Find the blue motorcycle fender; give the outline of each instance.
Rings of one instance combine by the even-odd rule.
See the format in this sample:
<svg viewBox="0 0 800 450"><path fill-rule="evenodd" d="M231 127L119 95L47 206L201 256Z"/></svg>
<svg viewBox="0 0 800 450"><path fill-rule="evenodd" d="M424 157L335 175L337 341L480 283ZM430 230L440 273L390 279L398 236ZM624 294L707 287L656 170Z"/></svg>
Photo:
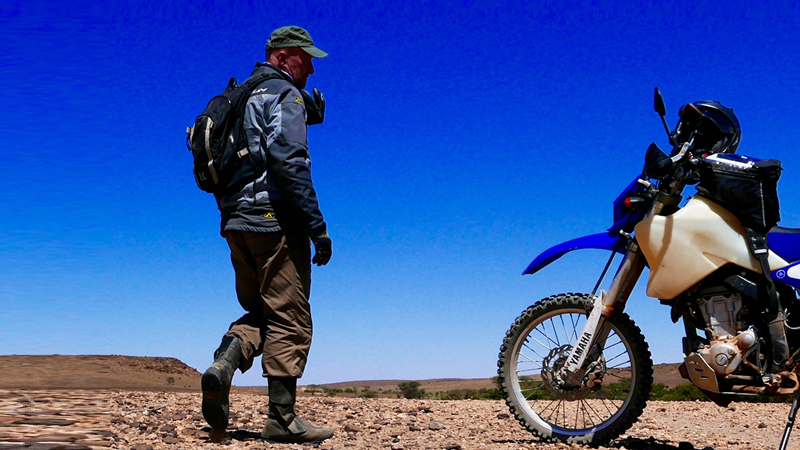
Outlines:
<svg viewBox="0 0 800 450"><path fill-rule="evenodd" d="M567 253L574 250L585 249L603 249L623 253L625 239L621 236L611 236L607 233L600 233L574 239L554 246L543 252L534 259L524 271L522 275L535 273L558 259Z"/></svg>

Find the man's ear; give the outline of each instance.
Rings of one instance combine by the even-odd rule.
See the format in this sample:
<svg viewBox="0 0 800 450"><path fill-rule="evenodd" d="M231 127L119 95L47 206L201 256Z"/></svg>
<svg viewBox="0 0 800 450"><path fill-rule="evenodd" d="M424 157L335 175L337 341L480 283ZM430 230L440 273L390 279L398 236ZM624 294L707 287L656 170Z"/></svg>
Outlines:
<svg viewBox="0 0 800 450"><path fill-rule="evenodd" d="M274 53L270 56L272 56L272 60L276 66L283 66L286 64L287 56L288 56L285 49L278 49L274 51Z"/></svg>

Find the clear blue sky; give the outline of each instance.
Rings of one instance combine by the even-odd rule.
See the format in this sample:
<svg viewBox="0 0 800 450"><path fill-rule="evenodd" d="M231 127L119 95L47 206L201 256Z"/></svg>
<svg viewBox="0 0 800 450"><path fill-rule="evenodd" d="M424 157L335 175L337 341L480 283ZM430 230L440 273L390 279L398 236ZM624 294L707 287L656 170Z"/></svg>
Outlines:
<svg viewBox="0 0 800 450"><path fill-rule="evenodd" d="M783 225L800 227L800 155L796 150L800 136L800 8L797 3L707 2L505 2L348 2L265 1L229 2L11 2L0 4L0 290L0 354L116 354L176 357L203 371L228 324L239 316L227 246L218 233L219 216L212 197L195 187L184 131L231 76L246 77L256 61L263 60L266 39L272 29L289 24L306 27L329 58L317 61L308 87L319 86L328 102L326 123L309 129L314 180L335 247L331 264L313 271L314 340L303 384L365 379L410 379L493 376L501 339L522 309L553 293L590 291L607 255L598 251L574 252L533 277L519 274L538 253L564 240L605 230L610 225L612 200L641 168L644 150L652 140L666 147L664 130L651 105L654 85L664 92L671 127L681 103L712 98L735 108L744 129L740 154L783 160L785 171L780 184ZM657 362L679 362L682 327L670 323L667 308L644 296L641 282L627 310L643 329ZM258 366L234 381L243 385L263 384Z"/></svg>

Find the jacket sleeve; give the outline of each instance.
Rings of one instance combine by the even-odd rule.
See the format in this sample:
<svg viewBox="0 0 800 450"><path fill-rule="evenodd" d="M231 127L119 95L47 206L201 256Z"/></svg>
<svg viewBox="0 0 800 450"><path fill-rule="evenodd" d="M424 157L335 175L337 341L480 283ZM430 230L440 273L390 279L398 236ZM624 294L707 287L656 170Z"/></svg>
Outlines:
<svg viewBox="0 0 800 450"><path fill-rule="evenodd" d="M268 149L267 162L285 201L291 206L300 222L304 225L306 234L311 238L326 233L326 224L320 210L317 195L312 183L310 161L307 143L307 130L305 120L305 110L301 97L291 93L284 97L282 101L276 105L270 117L275 135Z"/></svg>

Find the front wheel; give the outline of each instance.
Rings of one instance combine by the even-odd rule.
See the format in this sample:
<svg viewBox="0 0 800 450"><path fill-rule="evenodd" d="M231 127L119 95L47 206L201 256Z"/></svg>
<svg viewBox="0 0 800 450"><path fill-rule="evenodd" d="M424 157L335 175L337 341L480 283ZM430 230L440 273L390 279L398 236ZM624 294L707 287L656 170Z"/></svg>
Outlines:
<svg viewBox="0 0 800 450"><path fill-rule="evenodd" d="M586 321L587 309L591 307L593 297L585 294L561 294L543 300L530 307L519 316L506 334L499 356L498 373L503 393L510 410L525 428L546 440L593 445L602 445L624 433L638 418L645 407L652 385L652 361L648 346L640 330L626 313L616 314L605 322L610 331L603 348L590 354L579 377L569 377L562 369Z"/></svg>

